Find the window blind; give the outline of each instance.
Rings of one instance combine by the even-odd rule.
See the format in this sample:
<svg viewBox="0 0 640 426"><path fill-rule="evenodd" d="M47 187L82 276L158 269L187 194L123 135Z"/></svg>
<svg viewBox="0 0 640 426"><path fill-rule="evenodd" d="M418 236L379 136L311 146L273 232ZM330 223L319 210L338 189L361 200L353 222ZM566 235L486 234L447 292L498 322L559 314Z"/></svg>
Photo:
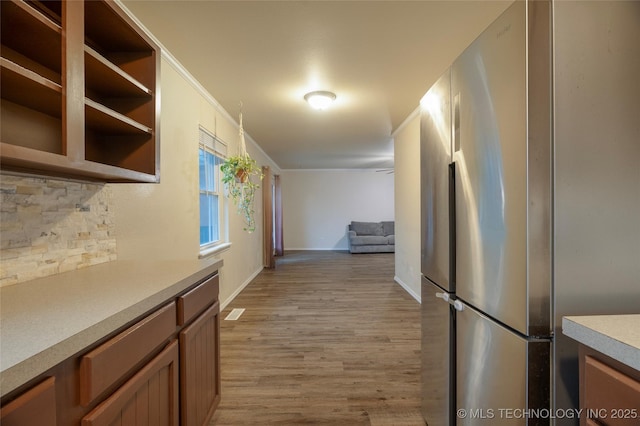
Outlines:
<svg viewBox="0 0 640 426"><path fill-rule="evenodd" d="M215 155L221 158L227 158L227 145L221 140L205 129L200 125L199 132L199 144L206 148L210 151Z"/></svg>

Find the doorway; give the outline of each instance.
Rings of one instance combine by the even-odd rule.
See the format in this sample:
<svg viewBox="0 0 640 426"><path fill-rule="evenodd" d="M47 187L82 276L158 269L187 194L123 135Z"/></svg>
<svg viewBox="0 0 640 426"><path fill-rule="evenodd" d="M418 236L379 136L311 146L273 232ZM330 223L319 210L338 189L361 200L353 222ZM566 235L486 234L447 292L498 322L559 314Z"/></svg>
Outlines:
<svg viewBox="0 0 640 426"><path fill-rule="evenodd" d="M281 183L280 175L274 175L269 167L264 166L262 171L264 176L263 181L263 200L264 246L263 250L264 256L264 267L269 268L275 268L276 265L275 256L283 256L284 252L283 247L283 223L282 206Z"/></svg>

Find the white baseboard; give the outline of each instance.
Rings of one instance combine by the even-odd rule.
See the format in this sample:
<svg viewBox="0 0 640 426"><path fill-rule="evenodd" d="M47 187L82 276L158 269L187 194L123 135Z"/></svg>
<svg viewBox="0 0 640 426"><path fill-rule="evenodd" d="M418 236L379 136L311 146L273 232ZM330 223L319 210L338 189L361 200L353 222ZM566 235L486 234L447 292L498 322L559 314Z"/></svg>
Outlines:
<svg viewBox="0 0 640 426"><path fill-rule="evenodd" d="M421 299L419 295L408 285L401 280L398 276L394 276L394 281L398 283L406 291L419 303L421 303Z"/></svg>
<svg viewBox="0 0 640 426"><path fill-rule="evenodd" d="M224 310L235 298L264 268L262 267L257 270L240 286L224 301L222 302L220 310Z"/></svg>
<svg viewBox="0 0 640 426"><path fill-rule="evenodd" d="M259 268L240 286L221 304L221 311L225 309L235 298L264 268ZM416 294L414 290L400 279L398 276L394 276L394 281L396 282L419 303L421 302L420 295Z"/></svg>
<svg viewBox="0 0 640 426"><path fill-rule="evenodd" d="M285 253L288 251L345 251L349 251L349 247L343 248L338 248L334 247L326 248L311 248L307 247L303 248L292 248L288 247L284 249Z"/></svg>

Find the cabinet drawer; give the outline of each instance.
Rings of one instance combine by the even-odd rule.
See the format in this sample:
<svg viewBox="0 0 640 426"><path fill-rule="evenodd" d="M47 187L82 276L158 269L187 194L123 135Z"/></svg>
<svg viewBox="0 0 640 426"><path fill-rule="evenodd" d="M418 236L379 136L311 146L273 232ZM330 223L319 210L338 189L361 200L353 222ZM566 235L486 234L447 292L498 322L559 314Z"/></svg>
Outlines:
<svg viewBox="0 0 640 426"><path fill-rule="evenodd" d="M625 411L634 410L637 417L637 411L640 407L640 382L622 373L590 356L586 356L584 375L585 384L584 389L585 395L584 399L585 409L605 413L607 418L597 419L601 424L613 426L624 425L637 425L638 420L629 414L625 415Z"/></svg>
<svg viewBox="0 0 640 426"><path fill-rule="evenodd" d="M163 343L167 341L176 331L176 305L172 302L150 315L82 357L80 368L80 401L83 406L87 406L97 397L109 387L119 380Z"/></svg>
<svg viewBox="0 0 640 426"><path fill-rule="evenodd" d="M219 277L217 273L214 276L209 278L194 288L178 298L178 325L184 325L201 312L217 300L219 291Z"/></svg>
<svg viewBox="0 0 640 426"><path fill-rule="evenodd" d="M42 382L35 386L1 408L0 413L0 424L4 426L20 426L24 425L55 426L56 422L56 411L55 378L50 376Z"/></svg>

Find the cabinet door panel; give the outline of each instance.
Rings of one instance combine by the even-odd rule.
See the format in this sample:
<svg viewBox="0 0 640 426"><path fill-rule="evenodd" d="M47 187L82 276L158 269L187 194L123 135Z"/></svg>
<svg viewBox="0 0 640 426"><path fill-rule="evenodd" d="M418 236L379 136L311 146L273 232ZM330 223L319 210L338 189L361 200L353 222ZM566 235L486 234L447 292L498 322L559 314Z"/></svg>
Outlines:
<svg viewBox="0 0 640 426"><path fill-rule="evenodd" d="M178 426L178 341L174 341L155 358L120 388L110 397L88 414L82 421L82 426L139 425Z"/></svg>
<svg viewBox="0 0 640 426"><path fill-rule="evenodd" d="M180 373L181 401L182 410L181 414L182 426L203 425L212 415L220 400L220 364L219 341L219 302L217 302L180 333L180 343L181 369Z"/></svg>

